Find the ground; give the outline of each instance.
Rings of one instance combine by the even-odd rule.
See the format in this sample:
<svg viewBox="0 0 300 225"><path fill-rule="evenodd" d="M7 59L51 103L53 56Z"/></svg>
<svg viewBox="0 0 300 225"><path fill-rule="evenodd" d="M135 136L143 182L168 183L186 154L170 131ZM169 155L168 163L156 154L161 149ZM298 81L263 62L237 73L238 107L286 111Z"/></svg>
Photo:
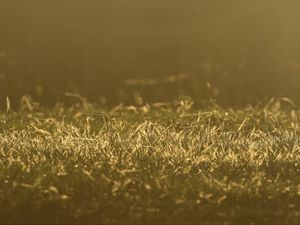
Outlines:
<svg viewBox="0 0 300 225"><path fill-rule="evenodd" d="M299 141L300 129L299 124L300 112L295 109L282 109L275 104L268 106L246 107L239 109L226 109L213 105L193 110L188 101L175 106L166 104L135 107L118 106L113 109L105 109L82 103L72 107L57 106L51 109L45 109L25 101L22 109L13 111L9 108L0 114L0 223L157 223L162 224L203 223L300 223L300 145Z"/></svg>

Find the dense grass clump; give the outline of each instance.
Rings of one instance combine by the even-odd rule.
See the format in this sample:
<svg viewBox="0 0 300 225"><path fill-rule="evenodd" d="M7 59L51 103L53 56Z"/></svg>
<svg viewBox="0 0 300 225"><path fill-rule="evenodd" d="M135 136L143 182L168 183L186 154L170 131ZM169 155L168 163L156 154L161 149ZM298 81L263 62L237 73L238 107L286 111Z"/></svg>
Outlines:
<svg viewBox="0 0 300 225"><path fill-rule="evenodd" d="M112 110L98 109L88 105L67 108L59 106L49 110L34 107L28 102L20 112L4 112L0 114L0 223L173 223L300 223L300 145L299 141L300 129L300 113L296 110L282 110L276 105L256 108L250 107L238 110L220 108L216 106L196 110L190 109L190 102L182 102L175 107L171 106L116 107Z"/></svg>

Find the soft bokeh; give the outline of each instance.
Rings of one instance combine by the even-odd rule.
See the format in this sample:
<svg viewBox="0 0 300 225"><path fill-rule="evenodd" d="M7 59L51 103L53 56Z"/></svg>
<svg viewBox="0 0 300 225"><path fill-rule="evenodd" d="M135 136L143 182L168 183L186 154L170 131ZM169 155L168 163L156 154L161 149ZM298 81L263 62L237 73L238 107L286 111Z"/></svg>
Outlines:
<svg viewBox="0 0 300 225"><path fill-rule="evenodd" d="M291 0L261 0L247 1L229 0L225 1L197 0L184 1L178 0L151 1L139 0L117 1L99 0L75 0L45 1L35 0L18 1L0 0L0 93L2 99L9 97L13 103L19 101L20 95L29 94L40 103L51 104L57 101L64 101L66 92L78 93L93 101L99 101L115 104L121 102L133 102L136 96L142 96L145 101L164 101L172 99L181 94L192 96L197 101L210 98L214 98L222 104L231 105L242 105L266 100L273 96L285 96L299 102L298 87L300 83L300 50L299 1Z"/></svg>

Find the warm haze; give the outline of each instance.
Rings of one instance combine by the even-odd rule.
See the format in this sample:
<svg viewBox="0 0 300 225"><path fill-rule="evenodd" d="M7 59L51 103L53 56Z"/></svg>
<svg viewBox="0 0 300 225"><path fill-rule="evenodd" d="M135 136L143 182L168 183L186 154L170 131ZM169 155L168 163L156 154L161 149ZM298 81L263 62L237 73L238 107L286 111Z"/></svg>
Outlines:
<svg viewBox="0 0 300 225"><path fill-rule="evenodd" d="M13 1L1 0L0 8L0 224L60 224L64 223L131 224L216 224L299 224L300 177L300 143L300 109L300 49L299 2L291 0L228 1L194 0L185 1L107 0Z"/></svg>

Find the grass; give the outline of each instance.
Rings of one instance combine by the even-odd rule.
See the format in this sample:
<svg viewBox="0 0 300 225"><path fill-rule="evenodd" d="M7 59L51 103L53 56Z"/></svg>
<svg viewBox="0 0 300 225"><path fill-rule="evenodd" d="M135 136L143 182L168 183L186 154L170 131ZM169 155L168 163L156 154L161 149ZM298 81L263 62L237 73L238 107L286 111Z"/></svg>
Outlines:
<svg viewBox="0 0 300 225"><path fill-rule="evenodd" d="M71 107L58 106L47 110L26 101L20 111L14 113L10 109L0 114L0 223L156 223L163 224L202 223L300 223L300 145L299 141L300 129L300 112L295 109L282 110L278 101L267 106L249 107L241 109L226 109L216 106L209 106L198 110L191 108L191 101L185 100L174 106L117 107L111 110L96 108L86 103Z"/></svg>

